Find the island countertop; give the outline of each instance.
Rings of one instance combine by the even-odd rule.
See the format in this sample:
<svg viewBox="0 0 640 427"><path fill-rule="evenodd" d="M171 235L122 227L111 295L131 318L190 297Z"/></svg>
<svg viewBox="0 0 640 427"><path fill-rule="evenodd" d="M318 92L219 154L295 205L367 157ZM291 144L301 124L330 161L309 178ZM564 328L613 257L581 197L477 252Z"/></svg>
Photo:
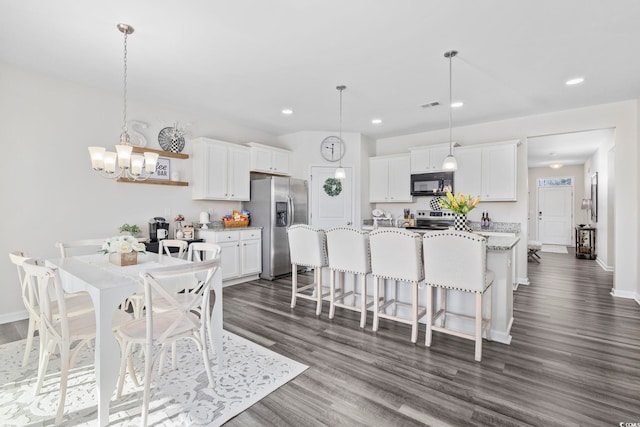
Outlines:
<svg viewBox="0 0 640 427"><path fill-rule="evenodd" d="M514 248L521 239L518 237L496 237L492 236L487 238L487 249L494 251L508 251Z"/></svg>

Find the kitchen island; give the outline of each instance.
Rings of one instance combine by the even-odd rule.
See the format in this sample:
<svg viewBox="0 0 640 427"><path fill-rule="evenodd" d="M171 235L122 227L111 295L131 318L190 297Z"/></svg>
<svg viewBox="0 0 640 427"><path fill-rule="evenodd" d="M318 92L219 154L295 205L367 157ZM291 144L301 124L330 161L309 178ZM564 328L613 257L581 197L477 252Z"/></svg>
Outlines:
<svg viewBox="0 0 640 427"><path fill-rule="evenodd" d="M487 237L487 268L495 273L495 278L491 288L491 302L486 298L483 304L485 314L491 306L491 327L487 339L506 344L510 344L511 340L510 332L513 321L513 282L512 253L519 241L520 237ZM454 313L473 316L475 308L475 298L474 294L453 290L447 290L447 311ZM447 327L474 334L474 325L473 321L453 317L447 319ZM398 281L396 299L400 302L410 304L411 284ZM344 285L347 291L353 290L353 277L347 274L344 278ZM397 306L397 316L410 318L409 309L402 306ZM426 293L424 285L419 293L419 306L426 306ZM367 279L367 293L372 296L373 290L373 278L369 275ZM386 295L393 295L393 282L386 280L385 285ZM324 268L323 273L323 283L328 286L330 277L328 268ZM440 308L440 294L436 292L434 312ZM426 321L422 318L421 323Z"/></svg>

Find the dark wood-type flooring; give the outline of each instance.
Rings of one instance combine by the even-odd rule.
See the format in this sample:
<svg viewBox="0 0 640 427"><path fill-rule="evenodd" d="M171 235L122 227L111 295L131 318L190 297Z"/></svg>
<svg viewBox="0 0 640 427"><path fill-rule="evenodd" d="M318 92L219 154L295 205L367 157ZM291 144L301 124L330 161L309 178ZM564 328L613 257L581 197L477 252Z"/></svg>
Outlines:
<svg viewBox="0 0 640 427"><path fill-rule="evenodd" d="M530 286L521 286L514 294L514 320L511 346L484 341L482 363L474 362L474 342L435 332L431 349L424 346L424 328L422 324L417 345L410 344L410 327L382 320L378 333L371 332L371 313L365 330L359 329L357 313L337 308L334 320L328 320L328 302L319 318L315 316L312 301L299 300L296 309L290 309L290 280L258 281L224 288L225 329L309 366L308 370L228 422L227 426L321 426L325 425L410 426L414 425L491 426L617 426L622 422L640 423L640 307L635 301L610 297L613 274L604 271L593 261L577 259L570 254L541 253L541 264L529 264ZM0 342L24 338L26 322L0 325Z"/></svg>

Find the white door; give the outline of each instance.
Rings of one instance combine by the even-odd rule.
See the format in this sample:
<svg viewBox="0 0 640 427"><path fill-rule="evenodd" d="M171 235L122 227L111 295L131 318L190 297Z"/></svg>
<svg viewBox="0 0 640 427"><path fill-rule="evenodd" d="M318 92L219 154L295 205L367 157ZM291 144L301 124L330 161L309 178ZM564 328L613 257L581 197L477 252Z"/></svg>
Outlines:
<svg viewBox="0 0 640 427"><path fill-rule="evenodd" d="M566 245L571 245L572 227L572 187L567 186L565 187L538 187L538 226L539 240L543 243L549 244Z"/></svg>
<svg viewBox="0 0 640 427"><path fill-rule="evenodd" d="M352 168L345 166L346 178L340 180L340 187L333 185L336 167L311 167L311 225L318 228L327 229L339 226L349 226L353 224L352 200L353 174Z"/></svg>

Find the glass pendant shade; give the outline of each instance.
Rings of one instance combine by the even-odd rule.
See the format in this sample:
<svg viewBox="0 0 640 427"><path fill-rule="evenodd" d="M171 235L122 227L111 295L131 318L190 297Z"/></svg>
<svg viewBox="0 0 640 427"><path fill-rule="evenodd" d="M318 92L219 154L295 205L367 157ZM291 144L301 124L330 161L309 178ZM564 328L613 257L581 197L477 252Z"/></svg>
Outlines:
<svg viewBox="0 0 640 427"><path fill-rule="evenodd" d="M457 170L457 161L453 155L448 155L444 160L442 165L442 169L444 170L453 171Z"/></svg>
<svg viewBox="0 0 640 427"><path fill-rule="evenodd" d="M340 167L337 168L334 175L336 179L342 179L346 178L346 173L345 169L340 166Z"/></svg>

